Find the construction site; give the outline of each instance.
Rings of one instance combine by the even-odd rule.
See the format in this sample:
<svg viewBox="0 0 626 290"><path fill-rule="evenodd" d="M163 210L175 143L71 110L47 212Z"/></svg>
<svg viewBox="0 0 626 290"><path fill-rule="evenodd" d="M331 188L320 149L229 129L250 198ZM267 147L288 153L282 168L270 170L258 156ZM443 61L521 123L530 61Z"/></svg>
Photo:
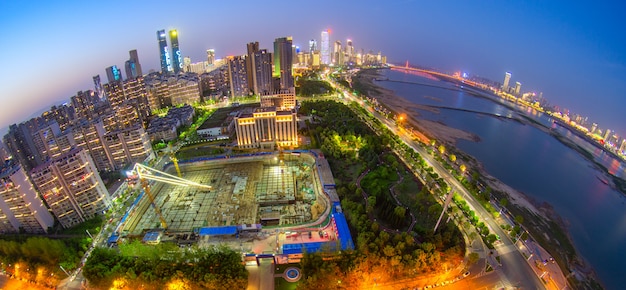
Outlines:
<svg viewBox="0 0 626 290"><path fill-rule="evenodd" d="M274 152L270 153L249 154L234 158L209 158L186 161L175 165L169 162L162 171L140 166L135 169L136 178L142 179L137 186L143 185L142 192L120 223L116 231L120 237L140 237L149 232L160 231L164 234L159 237L198 233L198 229L235 226L259 229L261 227L278 227L304 225L316 221L325 213L327 214L331 203L327 195L323 192L316 166L316 157L310 154Z"/></svg>

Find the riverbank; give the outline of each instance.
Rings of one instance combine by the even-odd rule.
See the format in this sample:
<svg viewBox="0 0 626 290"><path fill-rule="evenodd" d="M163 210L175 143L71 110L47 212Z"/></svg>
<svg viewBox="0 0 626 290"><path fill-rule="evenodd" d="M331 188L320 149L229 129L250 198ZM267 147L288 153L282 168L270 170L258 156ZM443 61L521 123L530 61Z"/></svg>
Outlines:
<svg viewBox="0 0 626 290"><path fill-rule="evenodd" d="M567 230L568 224L552 208L549 204L536 202L523 193L516 190L487 173L481 164L471 156L453 148L459 138L478 142L479 138L471 133L449 127L442 123L419 119L420 111L425 110L436 113L438 111L431 107L414 104L375 83L375 78L382 78L378 70L367 70L361 72L357 77L353 77L353 83L359 82L361 92L375 99L382 105L395 114L406 114L408 124L425 135L444 143L461 159L465 162L469 170L479 173L481 182L493 189L494 200L505 199L509 201L508 209L512 216L520 215L524 217L526 229L534 239L553 255L566 276L572 271L577 280L569 279L575 286L583 288L602 288L599 284L595 274L577 254ZM514 111L518 115L512 120L536 127L543 131L552 135L557 133L544 126L534 126L538 123L526 117L514 103L508 104L499 103ZM479 97L497 102L496 97L480 96ZM572 142L565 144L563 138L556 138L567 146L572 147Z"/></svg>

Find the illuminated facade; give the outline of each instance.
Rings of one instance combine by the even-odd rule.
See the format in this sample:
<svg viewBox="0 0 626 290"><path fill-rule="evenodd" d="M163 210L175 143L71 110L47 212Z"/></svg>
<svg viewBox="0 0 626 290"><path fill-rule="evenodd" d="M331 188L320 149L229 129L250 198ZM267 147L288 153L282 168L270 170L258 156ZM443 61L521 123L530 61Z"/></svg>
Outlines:
<svg viewBox="0 0 626 290"><path fill-rule="evenodd" d="M95 106L99 101L97 93L93 91L90 90L86 91L79 91L76 95L71 97L71 104L74 109L75 117L78 119L91 119L95 117Z"/></svg>
<svg viewBox="0 0 626 290"><path fill-rule="evenodd" d="M157 31L157 37L159 46L159 50L161 70L162 74L167 74L172 71L172 67L170 58L167 45L167 42L165 30L161 30Z"/></svg>
<svg viewBox="0 0 626 290"><path fill-rule="evenodd" d="M339 40L334 43L333 63L336 65L343 65L344 54L343 54L341 42Z"/></svg>
<svg viewBox="0 0 626 290"><path fill-rule="evenodd" d="M273 77L280 78L280 88L274 88L277 89L286 89L294 87L294 81L292 72L293 64L292 37L284 37L275 39L274 46L274 66Z"/></svg>
<svg viewBox="0 0 626 290"><path fill-rule="evenodd" d="M125 66L126 75L127 79L131 79L143 76L141 65L139 62L137 50L131 50L130 52L129 50L130 59L126 61Z"/></svg>
<svg viewBox="0 0 626 290"><path fill-rule="evenodd" d="M52 211L65 229L94 217L100 213L112 203L107 190L103 183L91 158L84 149L75 148L69 152L36 168L31 171L31 178Z"/></svg>
<svg viewBox="0 0 626 290"><path fill-rule="evenodd" d="M174 73L177 74L183 71L183 57L180 51L178 39L178 35L177 30L170 30L169 33L170 38L170 42L172 46L172 57L173 59L172 64Z"/></svg>
<svg viewBox="0 0 626 290"><path fill-rule="evenodd" d="M295 92L295 88L291 88L286 90L280 90L272 94L261 94L260 99L261 107L275 107L278 111L286 110L290 110L294 108L296 104Z"/></svg>
<svg viewBox="0 0 626 290"><path fill-rule="evenodd" d="M251 113L243 113L234 119L237 138L237 143L240 148L262 148L273 149L275 145L283 147L293 147L298 146L297 125L297 115L295 111L278 111L274 108L257 108Z"/></svg>
<svg viewBox="0 0 626 290"><path fill-rule="evenodd" d="M520 82L516 82L515 90L515 94L518 95L520 94L521 88L521 84Z"/></svg>
<svg viewBox="0 0 626 290"><path fill-rule="evenodd" d="M509 84L511 76L511 73L506 71L504 81L502 87L503 90L507 92L508 92L509 88Z"/></svg>
<svg viewBox="0 0 626 290"><path fill-rule="evenodd" d="M7 161L0 169L0 233L10 232L45 233L48 229L54 225L54 219L43 203L21 166L11 161Z"/></svg>
<svg viewBox="0 0 626 290"><path fill-rule="evenodd" d="M331 60L330 39L330 32L329 30L325 30L321 32L321 62L323 65L327 65L331 64Z"/></svg>
<svg viewBox="0 0 626 290"><path fill-rule="evenodd" d="M346 43L345 52L345 57L344 62L354 62L355 54L354 47L351 39L347 39Z"/></svg>
<svg viewBox="0 0 626 290"><path fill-rule="evenodd" d="M105 69L107 76L108 83L111 83L117 81L121 81L122 79L121 71L118 69L116 65L114 65Z"/></svg>
<svg viewBox="0 0 626 290"><path fill-rule="evenodd" d="M148 159L152 159L154 156L148 135L141 126L136 126L134 127L107 133L104 137L103 140L104 145L116 169L122 168L127 165L137 162L142 162Z"/></svg>

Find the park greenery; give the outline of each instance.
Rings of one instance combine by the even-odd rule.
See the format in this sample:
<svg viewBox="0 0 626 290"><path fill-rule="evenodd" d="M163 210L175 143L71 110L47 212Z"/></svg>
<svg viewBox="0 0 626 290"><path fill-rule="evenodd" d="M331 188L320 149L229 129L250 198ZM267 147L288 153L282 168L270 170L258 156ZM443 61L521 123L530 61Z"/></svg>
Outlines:
<svg viewBox="0 0 626 290"><path fill-rule="evenodd" d="M118 249L100 248L94 249L83 269L83 274L89 281L90 289L137 289L141 287L148 289L158 289L162 288L175 289L245 289L247 285L247 278L248 274L241 262L241 255L225 246L197 247L182 249L171 243L163 243L156 245L147 245L137 241L121 244Z"/></svg>
<svg viewBox="0 0 626 290"><path fill-rule="evenodd" d="M2 236L0 243L0 261L3 271L16 278L32 282L47 287L53 287L57 285L60 280L66 277L61 268L70 271L76 268L83 255L88 248L91 242L90 238L80 237L72 235L63 235L61 239L56 239L40 236Z"/></svg>
<svg viewBox="0 0 626 290"><path fill-rule="evenodd" d="M298 284L298 289L319 289L320 285L328 285L329 289L345 288L350 289L365 285L437 273L458 266L462 261L464 253L464 242L460 232L453 222L442 224L436 232L432 231L442 208L426 190L419 190L425 187L410 174L394 153L399 145L396 138L389 132L381 129L378 134L369 127L381 125L372 119L364 120L362 109L355 104L348 106L332 101L303 102L300 114L314 116L306 132L319 146L328 160L335 175L338 193L355 242L355 249L341 252L338 256L329 259L326 253L306 253L300 264L306 277ZM397 204L390 194L401 196L416 195L411 204ZM409 210L418 218L412 231L406 232L410 223ZM363 174L360 188L356 179ZM397 183L394 192L389 191ZM334 283L320 283L330 280ZM364 204L367 195L368 205ZM398 183L402 176L403 181Z"/></svg>

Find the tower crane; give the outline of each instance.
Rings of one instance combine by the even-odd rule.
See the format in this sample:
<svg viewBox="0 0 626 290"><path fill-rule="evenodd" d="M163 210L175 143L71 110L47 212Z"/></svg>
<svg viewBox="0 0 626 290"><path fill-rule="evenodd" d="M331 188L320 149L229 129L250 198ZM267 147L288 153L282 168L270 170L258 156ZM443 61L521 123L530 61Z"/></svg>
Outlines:
<svg viewBox="0 0 626 290"><path fill-rule="evenodd" d="M211 186L187 180L152 168L139 163L136 163L132 170L132 174L138 176L138 177L145 192L154 208L163 229L167 229L167 223L163 216L159 207L155 202L155 200L150 190L149 180L154 181L162 182L174 185L183 186L187 187L192 186L203 188L211 189ZM181 173L176 165L179 174Z"/></svg>

